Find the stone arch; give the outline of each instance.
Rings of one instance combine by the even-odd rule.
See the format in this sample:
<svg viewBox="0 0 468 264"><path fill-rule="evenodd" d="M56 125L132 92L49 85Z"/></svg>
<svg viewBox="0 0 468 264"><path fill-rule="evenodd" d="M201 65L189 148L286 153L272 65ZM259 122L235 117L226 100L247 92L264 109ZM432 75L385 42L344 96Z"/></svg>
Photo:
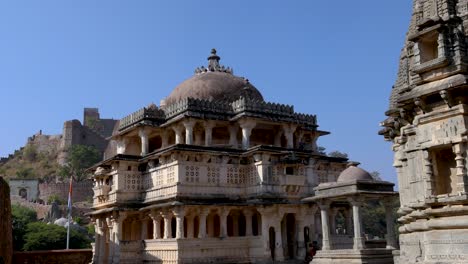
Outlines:
<svg viewBox="0 0 468 264"><path fill-rule="evenodd" d="M21 198L26 199L27 199L28 193L27 194L27 189L25 188L20 188L18 194Z"/></svg>

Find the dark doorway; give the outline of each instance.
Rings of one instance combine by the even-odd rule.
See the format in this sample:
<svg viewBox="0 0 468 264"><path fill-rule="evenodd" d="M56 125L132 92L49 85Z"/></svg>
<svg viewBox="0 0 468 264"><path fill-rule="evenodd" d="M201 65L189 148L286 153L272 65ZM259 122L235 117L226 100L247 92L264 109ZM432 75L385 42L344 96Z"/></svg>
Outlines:
<svg viewBox="0 0 468 264"><path fill-rule="evenodd" d="M295 233L296 235L295 224L295 218L294 214L290 213L286 215L286 227L287 257L290 259L294 259L295 255L295 244L296 238Z"/></svg>
<svg viewBox="0 0 468 264"><path fill-rule="evenodd" d="M275 260L275 246L276 242L275 237L275 229L272 227L270 227L269 230L269 246L271 254L271 255L272 260Z"/></svg>

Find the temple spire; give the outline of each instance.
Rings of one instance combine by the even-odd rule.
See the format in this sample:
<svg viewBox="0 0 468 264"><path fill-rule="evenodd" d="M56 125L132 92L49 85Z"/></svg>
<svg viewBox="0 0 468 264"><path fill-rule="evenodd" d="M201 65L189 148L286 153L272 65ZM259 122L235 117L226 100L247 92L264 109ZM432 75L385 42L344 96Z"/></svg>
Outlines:
<svg viewBox="0 0 468 264"><path fill-rule="evenodd" d="M225 66L219 64L220 57L216 54L217 50L213 48L210 55L207 59L208 61L208 65L206 69L204 66L199 67L195 69L195 74L199 74L207 72L223 72L231 74L233 74L233 69L229 67L225 67Z"/></svg>
<svg viewBox="0 0 468 264"><path fill-rule="evenodd" d="M211 55L207 58L208 60L208 68L210 71L214 71L220 68L220 66L219 62L220 58L216 53L216 49L212 48L214 49L211 49Z"/></svg>

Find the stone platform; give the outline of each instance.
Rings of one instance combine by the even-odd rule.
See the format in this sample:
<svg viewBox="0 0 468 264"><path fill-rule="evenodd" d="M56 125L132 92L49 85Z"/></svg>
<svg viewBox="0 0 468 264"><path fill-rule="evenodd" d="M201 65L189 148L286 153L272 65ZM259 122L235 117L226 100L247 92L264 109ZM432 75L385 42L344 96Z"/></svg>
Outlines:
<svg viewBox="0 0 468 264"><path fill-rule="evenodd" d="M311 264L370 264L392 264L394 263L392 251L391 249L363 249L359 250L345 249L343 250L322 250L318 251Z"/></svg>

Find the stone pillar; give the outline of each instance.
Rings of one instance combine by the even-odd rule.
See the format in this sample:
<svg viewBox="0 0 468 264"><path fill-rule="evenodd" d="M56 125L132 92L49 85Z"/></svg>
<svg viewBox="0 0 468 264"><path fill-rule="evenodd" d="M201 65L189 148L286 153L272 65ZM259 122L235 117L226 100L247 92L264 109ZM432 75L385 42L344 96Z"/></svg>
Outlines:
<svg viewBox="0 0 468 264"><path fill-rule="evenodd" d="M292 149L290 148L294 148L294 133L297 127L297 125L289 124L287 125L283 125L283 131L286 138L287 144L287 146L285 147Z"/></svg>
<svg viewBox="0 0 468 264"><path fill-rule="evenodd" d="M243 213L245 217L246 222L245 220L246 225L245 228L246 232L245 235L247 236L251 236L253 235L252 224L252 220L253 212L250 210L244 210Z"/></svg>
<svg viewBox="0 0 468 264"><path fill-rule="evenodd" d="M199 214L199 229L198 238L205 238L206 236L206 223L208 212L207 210L201 210Z"/></svg>
<svg viewBox="0 0 468 264"><path fill-rule="evenodd" d="M219 216L220 216L220 237L227 237L227 217L229 213L229 208L221 208Z"/></svg>
<svg viewBox="0 0 468 264"><path fill-rule="evenodd" d="M189 119L184 121L183 124L185 128L185 144L192 145L193 143L193 128L196 123L196 120Z"/></svg>
<svg viewBox="0 0 468 264"><path fill-rule="evenodd" d="M301 215L300 217L299 214L296 220L297 240L297 257L301 259L304 259L306 255L306 251L304 237L304 220Z"/></svg>
<svg viewBox="0 0 468 264"><path fill-rule="evenodd" d="M161 215L163 216L162 217L164 222L164 234L163 238L166 239L172 238L171 237L171 230L172 232L171 225L171 215L169 213L165 213Z"/></svg>
<svg viewBox="0 0 468 264"><path fill-rule="evenodd" d="M12 263L13 250L12 229L12 218L11 209L10 192L10 188L7 182L0 176L0 226L1 230L0 235L0 259L1 263L10 264Z"/></svg>
<svg viewBox="0 0 468 264"><path fill-rule="evenodd" d="M242 148L244 149L248 149L250 146L250 138L252 129L255 127L256 123L252 120L243 120L239 123L242 130Z"/></svg>
<svg viewBox="0 0 468 264"><path fill-rule="evenodd" d="M281 130L277 132L275 136L274 143L275 146L280 147L281 147L281 137L283 134L283 130L282 132Z"/></svg>
<svg viewBox="0 0 468 264"><path fill-rule="evenodd" d="M468 183L465 184L465 182L464 178L466 177L465 163L464 156L465 151L465 146L462 142L457 144L453 145L453 151L456 156L455 158L456 164L456 183L457 189L456 191L460 193L466 193L467 191L465 186L468 185Z"/></svg>
<svg viewBox="0 0 468 264"><path fill-rule="evenodd" d="M112 218L111 217L112 227L112 231L114 232L113 239L114 246L112 251L113 255L113 259L112 257L114 263L120 263L120 243L122 239L122 234L123 222L126 218L127 214L121 211L119 212L114 212Z"/></svg>
<svg viewBox="0 0 468 264"><path fill-rule="evenodd" d="M172 128L175 133L175 144L184 144L182 134L183 136L183 128L177 125L178 126L173 126Z"/></svg>
<svg viewBox="0 0 468 264"><path fill-rule="evenodd" d="M149 147L148 132L145 128L140 128L138 132L139 136L141 140L141 156L147 155L149 151Z"/></svg>
<svg viewBox="0 0 468 264"><path fill-rule="evenodd" d="M161 136L161 139L162 143L161 148L166 148L169 144L169 134L167 130L163 130L160 136Z"/></svg>
<svg viewBox="0 0 468 264"><path fill-rule="evenodd" d="M275 249L275 260L278 261L283 261L284 259L284 255L282 241L282 234L281 221L281 217L279 217L276 222L277 222L274 228L275 228L275 242L276 240Z"/></svg>
<svg viewBox="0 0 468 264"><path fill-rule="evenodd" d="M238 146L237 134L238 128L236 125L231 125L233 126L229 126L229 132L230 136L229 141L229 146L230 144L233 148L237 148Z"/></svg>
<svg viewBox="0 0 468 264"><path fill-rule="evenodd" d="M270 256L269 227L269 219L271 219L267 213L266 209L262 208L257 208L257 210L260 214L261 218L261 236L263 240L263 244L264 252L265 255Z"/></svg>
<svg viewBox="0 0 468 264"><path fill-rule="evenodd" d="M101 220L98 218L96 219L92 219L93 224L94 222L95 232L95 240L93 248L93 256L92 263L100 263L100 253L102 252L101 249L101 245L103 241L101 224Z"/></svg>
<svg viewBox="0 0 468 264"><path fill-rule="evenodd" d="M183 210L178 210L178 211L174 213L174 214L176 218L176 239L180 239L184 238L184 218L185 214Z"/></svg>
<svg viewBox="0 0 468 264"><path fill-rule="evenodd" d="M122 137L117 140L117 151L116 149L117 154L125 154L126 148L127 142L128 144L128 139L124 137Z"/></svg>
<svg viewBox="0 0 468 264"><path fill-rule="evenodd" d="M330 236L329 225L328 221L329 221L328 213L330 202L328 201L323 201L319 204L321 212L322 232L323 237L322 246L322 250L331 250Z"/></svg>
<svg viewBox="0 0 468 264"><path fill-rule="evenodd" d="M153 225L153 239L159 239L161 238L160 229L160 224L161 216L155 212L154 211L150 213L150 218L152 219Z"/></svg>
<svg viewBox="0 0 468 264"><path fill-rule="evenodd" d="M354 199L350 199L350 202L352 206L353 210L353 216L354 236L354 244L353 248L356 250L359 250L364 248L364 238L362 235L362 231L361 212L361 208L362 202L358 200Z"/></svg>
<svg viewBox="0 0 468 264"><path fill-rule="evenodd" d="M387 245L386 248L389 249L395 249L397 248L397 244L395 235L395 231L393 209L393 197L384 200L383 204L385 208L386 216L386 226L387 230L386 241Z"/></svg>
<svg viewBox="0 0 468 264"><path fill-rule="evenodd" d="M204 125L205 131L205 146L211 146L212 144L212 131L215 126L215 123L211 121L207 121Z"/></svg>
<svg viewBox="0 0 468 264"><path fill-rule="evenodd" d="M424 172L423 177L425 185L425 198L428 198L432 196L434 192L433 191L433 165L431 160L429 151L427 150L423 150L423 158Z"/></svg>

